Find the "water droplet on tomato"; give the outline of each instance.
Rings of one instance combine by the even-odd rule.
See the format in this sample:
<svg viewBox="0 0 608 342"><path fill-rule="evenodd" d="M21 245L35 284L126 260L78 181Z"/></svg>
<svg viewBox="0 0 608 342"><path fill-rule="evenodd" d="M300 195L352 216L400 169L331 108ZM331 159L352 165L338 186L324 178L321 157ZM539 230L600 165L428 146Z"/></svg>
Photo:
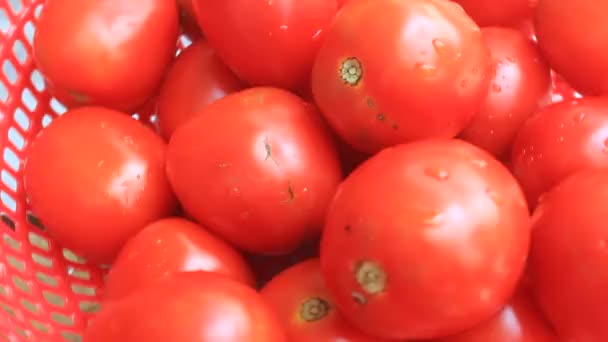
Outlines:
<svg viewBox="0 0 608 342"><path fill-rule="evenodd" d="M583 113L579 113L574 119L575 124L576 123L580 123L580 122L584 121L585 117L586 117L586 113L582 112Z"/></svg>
<svg viewBox="0 0 608 342"><path fill-rule="evenodd" d="M438 39L433 39L432 43L435 49L438 54L444 54L446 51L446 46L444 42Z"/></svg>
<svg viewBox="0 0 608 342"><path fill-rule="evenodd" d="M320 29L318 30L313 34L312 39L315 40L313 39L318 39L323 31L324 30Z"/></svg>
<svg viewBox="0 0 608 342"><path fill-rule="evenodd" d="M493 85L492 83L492 90L497 93L502 91L502 87L498 84L494 83Z"/></svg>
<svg viewBox="0 0 608 342"><path fill-rule="evenodd" d="M487 166L487 162L485 160L481 159L475 159L471 161L472 164L480 168L481 169L485 169Z"/></svg>
<svg viewBox="0 0 608 342"><path fill-rule="evenodd" d="M414 65L414 69L421 74L426 77L432 77L436 75L437 74L437 70L435 66L429 64L423 63L417 63Z"/></svg>
<svg viewBox="0 0 608 342"><path fill-rule="evenodd" d="M564 141L564 137L562 136L561 136L558 138L558 142L561 143L565 142Z"/></svg>
<svg viewBox="0 0 608 342"><path fill-rule="evenodd" d="M430 177L435 179L441 181L447 180L449 177L449 172L446 170L441 168L431 167L424 170L425 174Z"/></svg>
<svg viewBox="0 0 608 342"><path fill-rule="evenodd" d="M281 25L280 28L280 30L286 32L288 29L288 25Z"/></svg>

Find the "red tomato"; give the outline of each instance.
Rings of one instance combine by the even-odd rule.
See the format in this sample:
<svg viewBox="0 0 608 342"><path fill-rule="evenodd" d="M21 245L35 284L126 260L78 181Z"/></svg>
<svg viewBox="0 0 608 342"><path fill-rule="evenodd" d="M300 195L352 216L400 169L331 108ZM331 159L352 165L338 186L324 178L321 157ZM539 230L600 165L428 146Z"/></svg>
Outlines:
<svg viewBox="0 0 608 342"><path fill-rule="evenodd" d="M527 196L529 204L534 207L540 195L571 174L583 168L592 166L603 167L608 166L608 99L598 98L586 98L556 104L545 108L526 123L520 131L514 143L512 152L513 172L519 181Z"/></svg>
<svg viewBox="0 0 608 342"><path fill-rule="evenodd" d="M453 0L461 5L464 9L475 21L479 26L491 26L495 25L506 26L520 22L532 15L532 9L538 0L506 0L502 1L490 0Z"/></svg>
<svg viewBox="0 0 608 342"><path fill-rule="evenodd" d="M320 109L341 138L357 149L366 152L376 152L384 147L413 140L431 137L453 137L462 131L480 107L486 95L490 78L490 55L478 27L456 4L441 0L417 0L405 1L380 0L376 1L354 1L340 11L327 33L313 70L312 81L313 94Z"/></svg>
<svg viewBox="0 0 608 342"><path fill-rule="evenodd" d="M152 131L125 114L104 108L85 107L75 109L56 119L38 135L29 148L24 173L24 184L31 208L61 245L68 247L93 262L110 263L126 241L147 224L171 214L175 207L175 200L165 175L165 157L166 147L161 138Z"/></svg>
<svg viewBox="0 0 608 342"><path fill-rule="evenodd" d="M565 77L566 80L576 88L584 93L592 95L608 94L608 80L605 76L608 72L608 50L605 43L608 39L608 23L605 19L605 14L608 10L608 2L604 0L540 0L535 12L535 25L539 46L552 68Z"/></svg>
<svg viewBox="0 0 608 342"><path fill-rule="evenodd" d="M504 156L510 149L512 143L518 131L527 119L534 114L548 94L551 80L549 69L542 59L534 44L525 36L515 29L493 27L482 29L485 40L490 49L495 70L495 74L483 107L470 124L461 134L462 138L488 151L498 157Z"/></svg>
<svg viewBox="0 0 608 342"><path fill-rule="evenodd" d="M336 0L238 0L234 1L194 0L194 6L198 16L198 21L211 45L240 78L254 85L283 87L292 90L297 90L308 84L314 59L325 31L338 9Z"/></svg>
<svg viewBox="0 0 608 342"><path fill-rule="evenodd" d="M448 337L436 340L435 342L558 342L557 338L528 292L518 291L506 307L505 307L496 315L486 322L479 325L472 329L462 333Z"/></svg>
<svg viewBox="0 0 608 342"><path fill-rule="evenodd" d="M293 250L305 240L319 234L328 204L341 180L340 162L332 139L313 106L286 91L274 88L252 88L223 98L207 107L194 119L176 131L169 144L168 174L173 187L185 210L205 226L240 248L258 254L281 254Z"/></svg>
<svg viewBox="0 0 608 342"><path fill-rule="evenodd" d="M101 105L129 112L135 110L156 92L168 65L174 57L175 47L179 30L178 12L175 0L143 0L134 2L121 0L52 0L47 1L37 26L34 42L34 55L38 66L47 79L54 95L71 105Z"/></svg>
<svg viewBox="0 0 608 342"><path fill-rule="evenodd" d="M462 141L441 139L418 142L386 149L370 159L352 173L341 185L328 214L321 245L322 270L328 287L341 310L360 329L386 339L428 339L446 336L470 328L494 315L509 299L523 271L529 243L529 216L523 195L517 183L506 168L484 151Z"/></svg>
<svg viewBox="0 0 608 342"><path fill-rule="evenodd" d="M554 325L563 341L592 342L608 340L608 326L605 321L608 316L608 290L608 227L606 223L606 214L608 210L608 171L603 169L578 172L561 183L546 196L535 212L530 262L532 278L537 298L548 317Z"/></svg>
<svg viewBox="0 0 608 342"><path fill-rule="evenodd" d="M313 341L334 342L380 342L381 340L367 335L357 330L338 313L321 276L320 264L318 259L313 259L298 264L282 272L262 289L261 294L265 300L281 319L286 332L291 342L309 342Z"/></svg>
<svg viewBox="0 0 608 342"><path fill-rule="evenodd" d="M175 129L190 119L204 107L230 93L243 89L243 85L229 69L222 62L211 47L203 39L195 42L181 53L172 66L167 74L160 93L158 118L162 135L168 140Z"/></svg>
<svg viewBox="0 0 608 342"><path fill-rule="evenodd" d="M95 317L84 335L84 342L107 342L111 341L130 342L165 342L169 341L190 342L287 342L287 340L280 324L274 313L254 290L224 276L203 272L177 274L164 281L159 282L120 301L107 304L99 315Z"/></svg>
<svg viewBox="0 0 608 342"><path fill-rule="evenodd" d="M119 299L133 293L151 283L167 277L177 272L204 271L222 274L253 287L255 282L252 272L245 260L237 251L223 241L207 232L204 228L181 218L169 218L150 224L129 241L124 247L111 268L105 290L106 299L113 300Z"/></svg>

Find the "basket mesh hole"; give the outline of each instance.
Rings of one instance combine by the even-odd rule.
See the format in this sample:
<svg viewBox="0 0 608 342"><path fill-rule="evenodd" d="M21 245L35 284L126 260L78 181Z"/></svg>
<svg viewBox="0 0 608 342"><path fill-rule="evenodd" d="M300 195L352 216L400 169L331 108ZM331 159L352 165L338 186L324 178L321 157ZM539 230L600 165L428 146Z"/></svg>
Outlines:
<svg viewBox="0 0 608 342"><path fill-rule="evenodd" d="M24 146L25 142L25 140L22 134L18 132L18 131L15 127L11 127L9 130L8 135L9 139L13 145L18 150L22 150Z"/></svg>
<svg viewBox="0 0 608 342"><path fill-rule="evenodd" d="M19 251L21 246L20 242L16 240L9 235L8 234L4 234L3 239L6 244L13 249L17 251ZM5 220L5 215L1 215L3 223ZM13 226L14 228L14 224L13 222Z"/></svg>
<svg viewBox="0 0 608 342"><path fill-rule="evenodd" d="M24 32L26 39L30 46L33 45L33 39L35 31L35 26L33 22L31 21L27 21L24 26Z"/></svg>
<svg viewBox="0 0 608 342"><path fill-rule="evenodd" d="M46 127L52 122L53 118L51 115L47 114L45 114L42 118L42 127L44 128Z"/></svg>
<svg viewBox="0 0 608 342"><path fill-rule="evenodd" d="M54 113L58 114L56 115L61 115L65 113L67 110L67 109L60 101L55 98L52 98L50 102L50 106Z"/></svg>
<svg viewBox="0 0 608 342"><path fill-rule="evenodd" d="M29 301L25 299L21 299L20 302L23 307L34 314L38 315L39 313L39 309L36 305Z"/></svg>
<svg viewBox="0 0 608 342"><path fill-rule="evenodd" d="M84 270L77 269L73 267L69 266L71 267L68 267L68 275L70 275L72 277L82 280L90 280L90 274L88 271Z"/></svg>
<svg viewBox="0 0 608 342"><path fill-rule="evenodd" d="M97 302L85 301L81 301L79 304L79 308L81 312L90 314L99 312L101 309L101 304Z"/></svg>
<svg viewBox="0 0 608 342"><path fill-rule="evenodd" d="M63 297L54 293L47 291L42 291L43 296L47 303L48 303L53 306L59 307L63 307L65 306L65 302Z"/></svg>
<svg viewBox="0 0 608 342"><path fill-rule="evenodd" d="M18 39L14 42L13 47L13 54L18 61L19 63L24 64L27 60L27 58L28 54L25 46L21 40Z"/></svg>
<svg viewBox="0 0 608 342"><path fill-rule="evenodd" d="M78 295L82 295L87 296L94 297L96 293L96 289L93 287L88 286L80 284L73 284L72 283L71 288L74 293Z"/></svg>
<svg viewBox="0 0 608 342"><path fill-rule="evenodd" d="M36 90L40 92L44 90L46 88L44 78L41 73L37 70L33 70L30 76L30 79Z"/></svg>
<svg viewBox="0 0 608 342"><path fill-rule="evenodd" d="M29 336L27 332L20 328L15 328L15 330L17 333L17 334L26 339L29 340Z"/></svg>
<svg viewBox="0 0 608 342"><path fill-rule="evenodd" d="M79 335L75 333L66 331L62 331L61 334L65 341L68 342L82 342L82 337Z"/></svg>
<svg viewBox="0 0 608 342"><path fill-rule="evenodd" d="M3 157L5 162L9 167L15 171L18 171L19 169L20 164L19 159L15 152L9 147L4 148L4 153Z"/></svg>
<svg viewBox="0 0 608 342"><path fill-rule="evenodd" d="M30 287L27 282L20 277L16 275L13 275L12 279L15 286L17 288L20 290L29 294L31 291Z"/></svg>
<svg viewBox="0 0 608 342"><path fill-rule="evenodd" d="M0 287L0 295L5 296L3 297L8 297L8 292L5 287L1 286Z"/></svg>
<svg viewBox="0 0 608 342"><path fill-rule="evenodd" d="M42 236L37 234L33 232L29 232L28 237L29 242L35 247L41 249L45 251L49 251L50 248L48 240Z"/></svg>
<svg viewBox="0 0 608 342"><path fill-rule="evenodd" d="M5 214L0 214L0 219L5 226L14 231L16 226L14 221L8 216ZM11 237L5 234L4 238L5 242L9 243L9 245L13 242L12 247L18 250L19 248L19 243ZM10 239L10 241L8 240L6 239Z"/></svg>
<svg viewBox="0 0 608 342"><path fill-rule="evenodd" d="M3 63L2 68L2 72L5 76L9 83L13 85L16 83L17 79L17 71L14 65L11 61L7 60L6 59Z"/></svg>
<svg viewBox="0 0 608 342"><path fill-rule="evenodd" d="M42 272L37 272L36 275L37 280L44 284L49 286L56 287L58 286L58 282L56 278L50 275L46 274Z"/></svg>
<svg viewBox="0 0 608 342"><path fill-rule="evenodd" d="M13 12L13 13L17 14L21 12L23 8L23 5L21 0L9 0L9 6Z"/></svg>
<svg viewBox="0 0 608 342"><path fill-rule="evenodd" d="M63 254L64 258L70 262L77 264L86 264L86 260L83 258L77 255L73 252L67 249L63 249Z"/></svg>
<svg viewBox="0 0 608 342"><path fill-rule="evenodd" d="M17 317L14 309L6 304L4 303L0 303L0 307L7 313L14 318L16 318Z"/></svg>
<svg viewBox="0 0 608 342"><path fill-rule="evenodd" d="M34 262L41 266L48 268L51 268L52 266L52 260L49 258L34 252L32 254L32 258Z"/></svg>
<svg viewBox="0 0 608 342"><path fill-rule="evenodd" d="M26 114L21 108L17 108L14 113L14 119L15 121L18 125L20 127L25 131L29 130L30 124L30 120L28 116Z"/></svg>
<svg viewBox="0 0 608 342"><path fill-rule="evenodd" d="M1 179L4 184L11 190L15 192L17 191L17 181L15 177L10 174L7 170L3 170L1 173Z"/></svg>
<svg viewBox="0 0 608 342"><path fill-rule="evenodd" d="M28 109L32 112L34 112L37 107L38 103L38 102L32 92L29 88L24 88L22 92L22 94L21 98L22 102L25 106Z"/></svg>
<svg viewBox="0 0 608 342"><path fill-rule="evenodd" d="M8 91L5 84L0 79L0 102L7 102L8 98Z"/></svg>
<svg viewBox="0 0 608 342"><path fill-rule="evenodd" d="M40 332L48 334L49 332L49 330L47 326L42 323L32 319L31 321L30 319L30 324L31 324L33 328Z"/></svg>
<svg viewBox="0 0 608 342"><path fill-rule="evenodd" d="M0 333L0 340L10 341L8 337L2 333Z"/></svg>
<svg viewBox="0 0 608 342"><path fill-rule="evenodd" d="M4 9L0 9L0 31L4 32L2 33L7 33L10 27L12 27L12 24L9 17L8 17L7 13Z"/></svg>
<svg viewBox="0 0 608 342"><path fill-rule="evenodd" d="M62 325L69 326L73 326L74 324L74 320L70 317L60 313L54 312L52 312L50 316L53 321Z"/></svg>
<svg viewBox="0 0 608 342"><path fill-rule="evenodd" d="M0 198L5 207L14 212L16 211L16 202L14 198L6 192L4 191L0 191Z"/></svg>
<svg viewBox="0 0 608 342"><path fill-rule="evenodd" d="M28 211L26 215L26 217L29 223L37 228L42 229L40 230L45 230L45 228L43 224L41 222L33 213Z"/></svg>
<svg viewBox="0 0 608 342"><path fill-rule="evenodd" d="M13 256L9 255L8 254L6 258L9 265L21 272L25 271L25 263L19 260Z"/></svg>

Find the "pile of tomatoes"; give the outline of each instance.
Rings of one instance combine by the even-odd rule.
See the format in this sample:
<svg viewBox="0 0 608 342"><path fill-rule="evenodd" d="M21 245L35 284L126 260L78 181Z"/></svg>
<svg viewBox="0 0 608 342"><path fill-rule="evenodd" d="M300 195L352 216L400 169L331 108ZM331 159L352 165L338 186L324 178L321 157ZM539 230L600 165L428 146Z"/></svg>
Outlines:
<svg viewBox="0 0 608 342"><path fill-rule="evenodd" d="M102 311L91 322L84 336L86 342L371 341L589 342L608 341L608 168L608 80L608 23L604 18L608 5L606 0L351 0L47 0L34 39L35 60L53 94L70 109L40 132L29 148L23 179L30 207L56 241L96 264L110 264ZM151 106L157 109L156 121L133 120L130 114ZM194 41L175 58L176 41L183 31Z"/></svg>

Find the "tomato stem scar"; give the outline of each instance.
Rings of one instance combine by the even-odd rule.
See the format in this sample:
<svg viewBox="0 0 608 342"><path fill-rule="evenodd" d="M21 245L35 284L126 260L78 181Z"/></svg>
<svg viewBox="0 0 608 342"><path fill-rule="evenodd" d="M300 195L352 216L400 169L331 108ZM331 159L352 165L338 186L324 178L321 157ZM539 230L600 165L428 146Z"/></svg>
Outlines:
<svg viewBox="0 0 608 342"><path fill-rule="evenodd" d="M300 316L304 321L310 322L317 321L328 315L331 308L327 301L319 297L308 298L301 306L300 311Z"/></svg>
<svg viewBox="0 0 608 342"><path fill-rule="evenodd" d="M372 261L362 261L357 264L355 268L355 277L357 282L367 294L374 295L383 292L385 289L387 280L387 276L385 272L380 265Z"/></svg>
<svg viewBox="0 0 608 342"><path fill-rule="evenodd" d="M354 57L350 57L343 61L340 70L340 75L344 82L349 85L354 86L358 84L362 77L363 73L362 65L358 59Z"/></svg>

